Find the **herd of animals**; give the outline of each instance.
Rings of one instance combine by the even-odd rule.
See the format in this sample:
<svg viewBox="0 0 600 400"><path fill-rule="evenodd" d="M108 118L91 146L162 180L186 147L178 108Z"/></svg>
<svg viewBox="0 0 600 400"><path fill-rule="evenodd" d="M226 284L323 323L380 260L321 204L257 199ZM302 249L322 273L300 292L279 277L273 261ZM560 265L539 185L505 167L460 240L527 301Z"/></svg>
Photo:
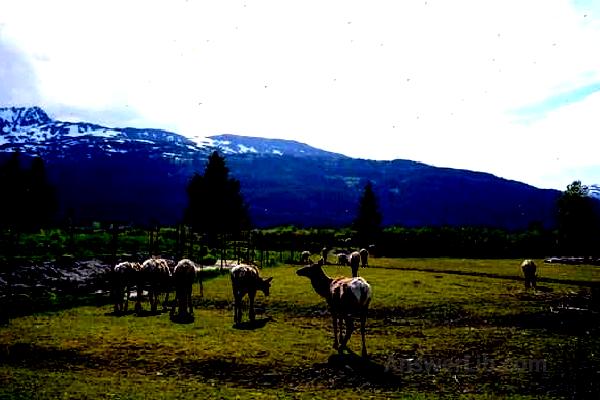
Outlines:
<svg viewBox="0 0 600 400"><path fill-rule="evenodd" d="M352 252L348 255L344 253L337 254L337 265L351 265L352 277L342 277L332 278L326 275L322 267L327 261L327 248L323 248L319 262L313 263L310 259L311 253L307 251L302 252L300 262L304 266L296 270L296 275L309 278L315 292L325 299L333 320L334 340L333 347L341 353L345 349L354 329L354 319L358 317L360 324L362 347L362 356L366 358L365 329L368 309L372 296L371 285L363 278L358 276L359 266L367 267L369 251L365 249ZM201 268L188 258L175 263L169 260L158 258L151 258L142 263L132 262L121 262L113 268L113 295L115 299L115 314L127 311L130 294L134 287L137 291L135 308L136 312L142 311L141 301L144 287L148 292L148 298L152 313L157 311L160 294L165 293L163 308L167 307L171 283L175 286L175 298L169 311L172 318L178 308L178 317L193 316L192 288ZM234 324L242 323L242 299L247 294L249 298L249 318L252 323L255 319L254 301L257 290L268 296L273 277L265 278L261 277L257 266L249 264L238 264L230 269L234 304ZM524 277L526 289L536 287L536 266L533 260L522 261L521 267Z"/></svg>

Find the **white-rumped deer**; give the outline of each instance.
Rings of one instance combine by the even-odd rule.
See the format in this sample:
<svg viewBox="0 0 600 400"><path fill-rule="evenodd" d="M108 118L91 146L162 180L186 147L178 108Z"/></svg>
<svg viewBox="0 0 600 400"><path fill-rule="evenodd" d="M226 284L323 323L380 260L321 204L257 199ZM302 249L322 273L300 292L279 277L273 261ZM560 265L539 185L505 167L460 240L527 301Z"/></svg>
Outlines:
<svg viewBox="0 0 600 400"><path fill-rule="evenodd" d="M193 285L196 279L197 273L199 269L194 262L188 259L182 259L176 265L173 272L173 276L176 292L176 298L171 309L170 315L173 316L175 312L175 309L178 305L178 315L181 317L188 313L189 317L193 315L192 293Z"/></svg>
<svg viewBox="0 0 600 400"><path fill-rule="evenodd" d="M157 312L157 309L159 301L159 295L162 293L166 293L164 302L163 303L163 309L166 309L166 305L168 301L171 273L168 260L159 258L152 258L147 260L142 264L138 283L138 292L136 306L136 311L139 312L142 310L141 302L142 292L145 285L147 285L149 302L151 307L151 312Z"/></svg>
<svg viewBox="0 0 600 400"><path fill-rule="evenodd" d="M316 293L325 298L333 318L334 339L334 343L333 347L341 354L343 349L347 348L347 344L354 329L353 317L359 317L361 325L362 351L362 357L367 357L367 352L365 340L365 328L369 303L370 303L372 293L371 288L367 281L360 277L349 278L345 277L331 278L325 274L320 264L313 264L313 265L302 267L296 271L297 275L309 278ZM345 323L346 331L344 336L343 327L343 323ZM338 323L339 325L339 342L338 339Z"/></svg>
<svg viewBox="0 0 600 400"><path fill-rule="evenodd" d="M135 262L121 262L114 267L113 274L113 294L115 302L114 309L114 313L126 312L128 308L128 304L131 290L138 284L138 275L140 272L141 267L139 263Z"/></svg>
<svg viewBox="0 0 600 400"><path fill-rule="evenodd" d="M359 276L358 272L361 260L361 257L359 252L357 251L353 251L348 257L352 272L352 276L354 277L358 277Z"/></svg>

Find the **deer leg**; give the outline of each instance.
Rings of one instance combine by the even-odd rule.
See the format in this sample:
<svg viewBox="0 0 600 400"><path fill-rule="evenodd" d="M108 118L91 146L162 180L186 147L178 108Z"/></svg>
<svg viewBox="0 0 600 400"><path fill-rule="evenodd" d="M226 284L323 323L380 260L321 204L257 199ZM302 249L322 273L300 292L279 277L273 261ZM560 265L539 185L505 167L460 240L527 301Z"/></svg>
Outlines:
<svg viewBox="0 0 600 400"><path fill-rule="evenodd" d="M253 322L255 321L255 317L254 302L255 293L250 293L248 294L249 298L249 317L251 322Z"/></svg>
<svg viewBox="0 0 600 400"><path fill-rule="evenodd" d="M241 322L240 303L241 303L240 298L238 294L234 294L234 324L238 324Z"/></svg>
<svg viewBox="0 0 600 400"><path fill-rule="evenodd" d="M343 341L341 345L342 348L347 348L347 344L354 329L353 319L352 316L346 316L345 318L345 322L346 328L345 335L343 339Z"/></svg>
<svg viewBox="0 0 600 400"><path fill-rule="evenodd" d="M177 287L176 290L175 299L171 306L170 313L171 318L173 315L174 317L176 307L178 303L179 295Z"/></svg>
<svg viewBox="0 0 600 400"><path fill-rule="evenodd" d="M192 286L191 286L188 288L187 299L189 310L189 314L192 315L193 315L193 311L192 296Z"/></svg>
<svg viewBox="0 0 600 400"><path fill-rule="evenodd" d="M162 305L163 310L167 309L168 307L169 292L169 288L165 288L166 292L165 298Z"/></svg>
<svg viewBox="0 0 600 400"><path fill-rule="evenodd" d="M333 321L334 337L334 341L333 348L337 350L339 348L338 337L338 319L336 314L332 313ZM341 330L340 328L340 332L341 334Z"/></svg>
<svg viewBox="0 0 600 400"><path fill-rule="evenodd" d="M362 357L366 358L367 357L367 353L365 337L365 328L367 316L367 312L365 309L365 311L361 313L360 317L361 329L362 349Z"/></svg>
<svg viewBox="0 0 600 400"><path fill-rule="evenodd" d="M158 301L157 296L158 298L155 288L152 288L150 293L149 295L151 306L151 310L152 312L156 312L157 310Z"/></svg>
<svg viewBox="0 0 600 400"><path fill-rule="evenodd" d="M130 287L128 286L126 286L126 293L124 309L125 313L128 309L128 304L130 296Z"/></svg>

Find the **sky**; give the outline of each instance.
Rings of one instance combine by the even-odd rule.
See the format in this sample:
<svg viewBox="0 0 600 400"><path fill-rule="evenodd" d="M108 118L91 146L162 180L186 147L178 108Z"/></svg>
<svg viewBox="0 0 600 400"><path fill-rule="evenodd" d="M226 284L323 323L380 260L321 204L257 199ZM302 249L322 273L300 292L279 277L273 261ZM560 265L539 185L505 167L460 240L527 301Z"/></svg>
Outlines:
<svg viewBox="0 0 600 400"><path fill-rule="evenodd" d="M0 0L0 106L42 106L53 119L93 122L112 127L162 128L193 138L227 134L295 140L353 157L382 160L409 159L432 165L481 171L545 188L563 189L576 179L588 185L600 182L600 1L534 0L320 1L262 1L240 0L190 1Z"/></svg>

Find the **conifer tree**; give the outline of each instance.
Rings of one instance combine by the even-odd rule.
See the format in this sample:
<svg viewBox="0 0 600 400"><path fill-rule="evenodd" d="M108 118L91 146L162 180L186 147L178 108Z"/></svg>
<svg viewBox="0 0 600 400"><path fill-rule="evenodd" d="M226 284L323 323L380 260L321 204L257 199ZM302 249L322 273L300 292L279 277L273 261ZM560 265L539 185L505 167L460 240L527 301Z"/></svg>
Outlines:
<svg viewBox="0 0 600 400"><path fill-rule="evenodd" d="M357 217L354 221L353 227L357 233L357 241L360 247L365 247L376 242L380 234L381 230L382 217L380 213L376 196L373 190L372 182L368 182L365 186L363 194L359 202Z"/></svg>
<svg viewBox="0 0 600 400"><path fill-rule="evenodd" d="M203 175L195 173L187 186L188 204L184 218L186 222L197 232L207 233L209 240L214 240L218 234L229 233L236 234L249 227L250 223L247 209L240 191L240 181L229 177L229 170L226 165L224 158L215 151L210 155Z"/></svg>

